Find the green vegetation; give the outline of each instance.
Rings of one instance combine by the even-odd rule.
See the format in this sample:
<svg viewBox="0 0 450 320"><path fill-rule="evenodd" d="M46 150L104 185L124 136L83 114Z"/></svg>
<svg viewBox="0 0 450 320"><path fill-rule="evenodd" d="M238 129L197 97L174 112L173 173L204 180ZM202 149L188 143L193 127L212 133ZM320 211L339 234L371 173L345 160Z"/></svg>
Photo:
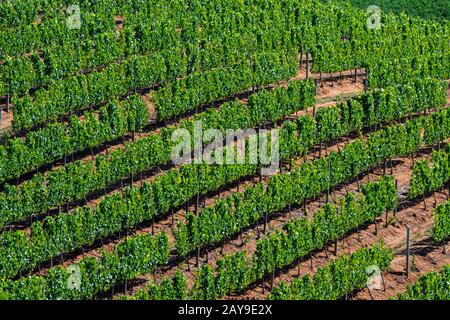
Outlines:
<svg viewBox="0 0 450 320"><path fill-rule="evenodd" d="M330 1L335 2L344 1L352 4L361 9L365 9L372 5L376 5L380 7L382 11L389 11L397 14L403 12L408 15L431 20L443 21L444 20L450 20L450 0L373 0L321 0L325 2Z"/></svg>
<svg viewBox="0 0 450 320"><path fill-rule="evenodd" d="M450 265L446 265L440 273L432 272L428 273L423 276L415 283L407 288L407 291L398 295L396 299L403 300L450 300Z"/></svg>

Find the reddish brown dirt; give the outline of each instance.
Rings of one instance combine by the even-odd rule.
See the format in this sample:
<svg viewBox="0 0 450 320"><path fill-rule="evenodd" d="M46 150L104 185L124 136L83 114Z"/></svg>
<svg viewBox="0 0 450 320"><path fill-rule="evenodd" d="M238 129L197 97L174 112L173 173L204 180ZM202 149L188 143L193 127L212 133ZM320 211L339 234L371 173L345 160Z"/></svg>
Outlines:
<svg viewBox="0 0 450 320"><path fill-rule="evenodd" d="M44 16L44 13L43 12L39 12L37 17L34 22L35 25L39 25L41 22Z"/></svg>
<svg viewBox="0 0 450 320"><path fill-rule="evenodd" d="M95 245L93 249L88 249L82 254L75 254L64 255L59 258L54 258L50 265L42 266L38 272L38 274L44 274L49 266L61 264L68 265L77 261L86 255L97 257L99 257L101 248L109 250L116 244L123 241L120 232L118 237L105 242L100 245ZM152 232L164 231L170 234L170 228L172 225L172 217L168 217L159 223L155 223L153 227L148 227L142 228L137 231L137 234ZM123 183L112 189L108 187L106 194L93 199L84 204L92 208L96 206L106 195L110 195L119 192L125 186L131 185L129 181L124 181ZM136 186L140 185L144 182L150 181L159 175L164 173L166 171L161 171L148 177L141 178L139 174L135 175L133 185ZM241 191L248 186L258 182L258 178L253 178L241 182L240 187ZM207 198L201 203L201 207L211 205L215 202L216 198L214 197ZM337 102L332 99L324 99L328 102L319 104L315 107L318 108L333 105ZM234 188L225 190L216 195L220 197L226 196L238 190ZM183 220L185 210L180 210L174 214L174 220ZM311 113L313 108L312 107L307 110L302 111L297 114L290 117L291 118L295 118L306 113ZM107 151L112 151L121 147L120 145L115 145L108 148ZM92 161L92 156L88 155L81 161ZM145 134L137 134L135 139L139 139L147 135ZM31 231L30 227L25 227L24 231L29 235ZM189 207L190 212L194 210L194 204ZM101 154L105 154L106 150L101 152ZM130 231L130 235L135 233ZM54 168L59 168L59 165Z"/></svg>
<svg viewBox="0 0 450 320"><path fill-rule="evenodd" d="M82 162L88 162L95 161L95 156L101 154L105 154L124 147L123 143L132 140L132 136L128 134L114 143L108 143L104 145L104 148L101 148L99 152L94 149L94 155L87 152L87 154L81 157L75 157L74 160L79 160ZM322 98L319 91L318 98L317 98L319 102L316 107L316 109L331 106L336 104L338 98L334 99L330 98ZM134 185L138 185L145 181L153 180L154 175L148 176L148 174L144 174L143 179L141 173L134 174ZM142 139L151 135L152 134L159 134L159 129L141 133L136 133L135 138L137 140ZM287 117L287 119L294 119L307 113L312 113L313 108L312 107ZM59 162L50 167L48 170L40 170L41 173L47 174L51 171L61 168L65 163ZM154 112L154 106L151 100L150 94L146 94L143 98L146 102L149 108L150 112ZM341 86L347 90L353 85L355 91L358 90L360 84L345 83ZM85 204L91 207L95 206L103 197L98 197ZM107 188L107 195L117 192L123 184L112 188ZM339 91L340 85L335 85L335 89ZM68 163L73 161L71 157L67 158ZM327 101L321 104L320 101ZM124 184L129 186L129 182Z"/></svg>
<svg viewBox="0 0 450 320"><path fill-rule="evenodd" d="M223 246L223 250L218 248L209 254L210 261L214 261L215 258L219 258L224 254L228 254L235 251L240 248L241 239L234 239ZM161 230L168 232L172 224L172 218L169 217L151 227L142 228L137 233L139 234L153 231L157 232ZM293 217L302 214L301 210L288 214L282 215L269 223L268 230L273 230L281 228L284 223ZM254 228L244 233L243 238L245 243L250 242L248 252L254 252L256 242L253 241L258 230ZM321 200L311 202L308 206L308 212L313 212L326 200L322 199ZM244 182L243 182L240 187L242 191L247 186L255 183L259 180L255 178ZM409 180L409 169L394 172L402 180L401 174L405 174L405 179ZM95 248L92 250L86 251L86 255L99 256L99 248ZM336 150L347 142L347 139L344 139L336 145L327 150ZM225 196L237 191L235 188L226 190L217 196ZM103 248L110 248L115 244L122 241L121 239L117 239L106 244ZM175 213L175 220L182 219L185 210L181 210ZM346 185L342 190L332 194L332 197L344 194L344 190L351 190ZM140 288L143 281L150 276L144 276L139 278L138 285L134 288L136 289ZM213 204L217 198L211 197L205 200L205 202L208 206ZM69 264L79 260L82 256L78 256L73 259L66 259L65 264ZM189 262L191 266L195 264L195 258L191 258ZM171 273L169 268L166 272L162 272L166 275ZM190 206L189 210L194 210L194 206ZM314 156L312 153L309 157L312 160ZM352 188L357 188L355 182ZM402 184L400 184L400 191L402 191ZM173 272L176 268L171 268ZM318 157L318 151L315 156ZM370 174L367 179L372 176ZM364 177L362 183L365 182ZM161 276L157 276L158 280ZM214 255L216 252L216 257Z"/></svg>
<svg viewBox="0 0 450 320"><path fill-rule="evenodd" d="M411 205L407 208L398 212L395 217L395 224L393 224L393 214L389 213L387 227L385 215L377 219L377 228L373 223L359 232L352 233L340 241L338 247L338 256L352 253L359 249L376 243L382 239L387 246L396 249L396 256L389 271L385 277L387 291L376 292L366 289L355 295L354 299L371 299L370 293L376 299L384 299L403 291L407 284L415 280L419 275L432 270L437 270L445 264L450 263L450 256L442 254L442 248L433 244L429 238L432 225L432 211L435 206L447 200L448 192L444 191L435 193L425 200L427 204L426 210L422 201ZM312 274L321 266L333 259L334 245L330 245L312 256L313 269L311 269L311 259L300 262L300 275ZM405 197L408 189L411 173L410 169L412 162L410 158L400 159L402 163L394 167L393 174L398 181L400 198L404 203L408 202ZM415 256L416 271L411 274L408 281L404 273L405 267L405 254L404 250L406 239L406 225L410 227L412 240L411 251ZM248 299L252 298L261 299L266 298L270 292L270 284L266 282L265 294L260 286L252 288L237 296L241 299ZM276 275L274 284L278 285L281 281L290 282L298 276L298 265ZM354 191L354 184L346 187ZM382 170L378 169L376 173L381 174ZM340 190L341 194L346 190Z"/></svg>
<svg viewBox="0 0 450 320"><path fill-rule="evenodd" d="M423 213L423 218L417 218L417 212L408 213L415 217L409 219L407 209L402 211L397 214L397 226L389 226L382 231L380 226L378 234L371 239L370 235L373 231L371 226L361 232L361 236L364 240L360 242L362 247L378 240L382 237L392 237L392 243L394 243L394 238L400 245L402 231L396 231L397 229L401 230L401 226L406 222L410 223L413 233L421 231L426 225L428 230L430 226L425 223L420 223L424 221L429 223L430 219L431 206ZM224 254L228 254L236 251L244 249L249 253L254 252L256 243L255 236L258 232L258 228L253 228L243 234L244 245L241 248L241 239L238 237L224 244L222 248L216 248L209 253L209 263L213 263ZM328 100L328 99L337 95L347 96L363 90L362 83L352 84L350 79L344 79L342 85L335 85L332 87L325 83L324 88L319 88L319 101L321 101L318 107L324 107L335 104L339 98ZM403 169L394 168L394 174L399 180L400 191L404 192L407 187L410 173L410 159L400 159L404 162L400 165ZM284 214L270 221L268 225L268 231L278 229L287 221L292 218L303 214L300 209L287 214ZM356 249L358 245L351 242L351 237L355 235L352 235L340 242L339 254L346 252L352 252ZM115 244L124 240L119 238L118 240L110 241L100 248L95 248L86 252L84 255L99 256L100 250L112 248ZM327 261L330 255L331 247L321 253L326 257L321 257L320 252L313 257L313 262L314 268ZM184 271L187 267L186 263L182 263L176 267L164 268L157 274L157 281L164 275L171 275L177 267L181 267ZM234 298L257 298L264 297L258 292L258 288L254 288ZM154 230L168 230L172 224L172 218L170 217L154 225ZM137 282L131 286L133 291L142 287L143 283L153 278L149 274L139 278ZM308 208L307 212L310 214L324 202L323 198L308 204ZM343 194L348 190L354 190L356 187L356 182L348 185L344 188L333 193L333 197L339 194ZM282 280L288 280L296 275L288 273L277 275L276 283ZM75 262L82 258L83 254L64 261L65 265ZM256 179L250 179L241 185L241 190L257 181ZM301 263L301 272L310 269L309 262L308 261ZM214 196L206 199L206 205L210 205L215 202ZM223 196L236 191L236 189L230 189L223 192L218 196ZM151 232L152 227L146 227L139 230L137 233L147 232ZM421 264L421 259L417 258L417 266L426 270L426 266ZM150 108L154 108L149 97L144 97ZM175 214L175 218L181 218L184 212L181 210ZM192 283L193 276L193 271L186 272ZM188 261L191 266L195 263L195 256ZM373 179L375 175L367 175L365 179ZM395 290L401 287L394 286ZM141 134L140 138L147 134ZM389 280L386 275L387 281L390 284ZM113 146L110 149L119 147ZM385 229L387 233L383 235ZM345 143L341 141L340 145ZM379 225L382 219L379 219ZM91 204L95 204L96 200ZM41 272L45 272L44 268ZM298 76L301 76L301 71ZM193 206L189 208L192 210Z"/></svg>
<svg viewBox="0 0 450 320"><path fill-rule="evenodd" d="M142 234L143 233L164 231L171 235L170 230L173 221L183 221L184 219L185 210L178 210L174 215L161 220L160 222L156 223L151 226L139 229L136 233L130 231L130 235ZM200 208L213 205L218 198L227 196L234 192L238 192L237 186L236 187L223 190L212 197L201 198L200 204ZM141 179L139 175L135 176L134 186L142 185L143 182L148 182L153 180L158 176L165 173L167 171L160 171L154 175ZM250 186L255 184L260 180L256 177L241 181L239 188L241 191ZM111 248L114 245L123 241L120 237L111 241L105 241L103 248ZM85 204L93 209L105 196L103 195L90 201ZM86 255L90 255L98 258L100 249L97 245L94 249L84 251ZM67 256L64 260L64 265L68 265L77 261L84 256L84 254L67 259ZM106 196L115 193L120 192L121 186L117 189L107 190ZM187 210L194 211L195 207L192 202L190 205L186 207ZM62 260L56 259L52 265L62 263ZM302 111L301 114L312 111L312 107L307 110ZM39 272L41 274L46 272L46 268L42 268ZM23 230L29 234L31 231L30 227ZM125 182L122 186L128 186L130 182ZM90 161L90 156L87 156L86 161ZM309 158L313 160L314 156L311 154ZM332 101L325 104L327 105L332 104ZM291 117L294 118L299 115L296 115ZM341 147L345 142L341 142ZM299 160L299 162L303 161L303 158ZM318 157L318 151L316 156Z"/></svg>
<svg viewBox="0 0 450 320"><path fill-rule="evenodd" d="M319 99L326 99L335 98L339 100L343 97L353 95L364 91L364 76L361 72L354 83L353 78L346 78L346 76L351 75L353 71L346 71L341 73L334 73L331 75L335 83L329 81L320 85L319 85L317 97ZM156 109L151 98L152 92L151 88L144 88L140 90L142 99L145 101L149 109L150 118L151 122L156 121ZM277 82L266 86L268 88L275 88L279 86L286 87L289 81L297 80L306 78L306 71L300 68L297 75L287 80ZM116 27L119 31L123 26L123 17L119 16L115 17ZM0 129L4 127L4 130L11 130L12 114L10 121L5 121L5 123ZM207 104L199 109L199 112L214 105L214 103L210 104ZM314 78L319 78L319 75L310 72L310 76ZM85 71L88 72L95 70L100 70L103 68L99 67L100 68L95 68ZM246 98L242 102L246 103ZM185 119L190 117L181 117ZM11 105L11 109L15 106ZM1 130L0 133L5 131ZM122 62L120 60L116 62ZM246 92L247 90L242 91Z"/></svg>
<svg viewBox="0 0 450 320"><path fill-rule="evenodd" d="M2 135L6 132L11 129L12 124L13 114L11 108L9 112L5 111L2 111L0 127L0 134Z"/></svg>
<svg viewBox="0 0 450 320"><path fill-rule="evenodd" d="M366 288L356 293L351 299L356 300L385 300L397 296L398 294L407 290L407 286L416 282L423 275L430 272L439 272L445 266L450 264L450 254L445 254L442 247L434 244L428 235L419 241L413 241L411 249L411 254L410 267L412 264L412 269L408 277L405 272L406 268L406 261L405 248L398 250L389 270L383 275L385 286L382 290L375 290ZM446 242L447 247L450 242ZM406 242L405 238L401 239Z"/></svg>
<svg viewBox="0 0 450 320"><path fill-rule="evenodd" d="M121 31L124 27L124 21L122 16L116 16L115 15L114 20L116 24L116 31L117 31L119 35L120 33L120 29Z"/></svg>
<svg viewBox="0 0 450 320"><path fill-rule="evenodd" d="M156 112L156 108L153 102L151 93L149 93L141 96L142 99L146 104L147 105L150 119L156 119L157 115Z"/></svg>
<svg viewBox="0 0 450 320"><path fill-rule="evenodd" d="M237 251L245 251L249 255L256 250L257 236L258 232L263 232L262 224L259 228L252 228L243 233L242 239L238 236L234 238L222 245L211 250L207 255L208 261L205 260L206 255L202 254L201 263L208 263L214 266L216 261L225 255L233 253ZM405 192L409 184L409 177L410 173L411 159L400 159L402 162L394 168L394 176L399 179L399 192ZM281 229L286 222L295 217L303 216L304 212L300 209L273 217L269 222L267 228L267 232ZM191 280L195 278L194 272L189 270L187 262L171 267L162 269L156 277L157 282L164 276L172 275L176 270L181 269L187 276ZM232 298L247 299L254 298L259 299L264 297L260 286L246 292L241 295L233 295ZM347 191L356 191L358 187L358 183L354 182L334 191L331 195L332 199L345 195ZM307 206L308 217L312 216L313 212L325 203L325 196L310 202ZM326 250L313 256L313 263L316 267L326 262L329 255ZM364 176L360 182L365 183L371 180L377 179L384 171L378 168L375 173ZM374 227L370 225L367 229L361 232L361 236L364 240L360 244L364 246L367 245L369 240L376 241L364 236L366 231L367 234L373 233ZM290 272L297 274L297 266L288 272L284 278L283 273L275 279L275 284L282 280L287 281L292 274ZM143 287L146 280L150 276L142 276L133 288L133 292ZM189 265L194 266L196 262L196 257L189 258ZM406 220L399 220L395 228L400 229L402 224ZM343 241L340 246L348 247L350 251L352 247ZM310 268L310 260L303 263L306 269ZM398 212L397 220L406 213ZM171 226L171 220L167 219L167 228ZM413 219L417 224L422 225L418 219ZM380 230L376 239L383 235ZM381 229L381 223L382 219L377 219ZM393 234L393 239L397 238L398 234ZM332 149L338 149L334 145ZM267 287L264 294L267 295ZM328 250L331 252L332 245ZM428 157L427 155L421 158Z"/></svg>

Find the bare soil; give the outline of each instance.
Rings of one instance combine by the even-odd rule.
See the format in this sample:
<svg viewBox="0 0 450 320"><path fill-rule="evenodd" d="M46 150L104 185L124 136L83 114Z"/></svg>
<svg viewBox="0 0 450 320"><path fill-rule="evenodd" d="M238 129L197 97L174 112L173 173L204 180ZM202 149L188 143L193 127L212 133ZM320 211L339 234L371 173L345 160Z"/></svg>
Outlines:
<svg viewBox="0 0 450 320"><path fill-rule="evenodd" d="M84 162L88 162L95 161L95 157L99 155L104 155L124 147L125 143L133 140L132 135L128 134L111 143L106 143L99 147L84 151L78 155L74 155L67 157L67 163L71 163L77 160ZM93 208L105 196L119 191L125 186L130 185L131 181L130 176L108 187L102 192L94 192L89 195L86 202L80 201L69 204L69 208L73 209L80 205L86 205ZM334 105L343 98L341 96L332 98L328 97L324 98L319 90L317 98L319 102L316 106L298 112L286 118L285 120L294 119L307 113L312 113L313 109L317 109ZM174 167L171 165L153 169L144 172L138 173L133 176L133 185L141 184L145 181L151 181L159 174L161 174ZM354 92L359 92L360 83L353 84L351 81L345 82L341 85L334 85L334 91L339 92L350 91L352 87ZM58 169L64 166L64 161L56 161L53 165L49 165L39 169L40 173L48 174L50 171ZM160 132L159 128L141 133L136 133L134 138L136 141ZM154 113L155 108L149 93L144 95L143 98L146 102L150 112ZM29 222L21 223L13 223L11 227L22 229L28 227ZM22 176L18 183L22 183L32 178L34 172ZM41 219L47 215L55 213L54 209L45 215L36 215L36 219ZM13 184L17 184L16 180Z"/></svg>
<svg viewBox="0 0 450 320"><path fill-rule="evenodd" d="M390 270L384 274L386 289L377 291L365 289L355 293L350 299L385 299L404 290L407 284L417 279L421 274L433 270L438 270L445 264L450 263L450 256L443 253L442 248L432 243L430 239L430 231L432 227L432 211L434 206L447 200L448 196L447 190L436 192L423 201L412 203L406 199L413 162L411 158L395 159L392 173L398 181L402 209L397 213L393 224L393 213L389 213L386 221L386 217L380 217L375 224L369 224L338 241L338 256L350 253L383 239L388 246L396 249L396 255ZM57 258L34 271L38 274L44 274L51 265L69 265L87 256L99 257L102 250L110 250L128 236L145 233L163 231L168 232L174 221L182 220L186 210L194 211L194 203L188 203L186 208L175 211L174 215L141 225L135 230L125 231L113 238L100 241L90 248ZM364 70L358 70L357 83L353 82L353 71L334 74L336 82L332 85L327 79L328 75L323 75L323 88L319 81L318 94L318 103L315 108L329 107L344 99L364 91ZM240 249L246 251L249 255L255 251L258 235L262 235L265 228L261 225L252 227L236 237L202 252L200 262L214 265L217 260ZM310 258L300 261L299 264L279 271L274 278L275 286L282 281L290 281L294 278L307 273L313 274L317 268L334 259L334 244L314 253ZM144 275L127 284L128 294L135 292L150 281L159 281L165 276L172 275L178 268L184 271L191 286L195 277L196 254L192 254L186 262L173 257L169 265L162 268L154 275ZM266 227L266 232L278 230L291 219L305 215L309 217L327 201L324 195L308 202L306 212L298 208L271 216ZM217 199L245 189L259 181L257 176L242 180L239 186L234 185L202 198L201 207L212 205ZM362 175L359 182L353 181L332 191L331 200L343 195L351 191L358 192L358 185L377 178L384 173L384 168L379 168L366 175ZM238 294L226 298L241 299L265 299L270 292L270 282L267 278L263 291L261 282ZM406 224L410 227L412 238L412 253L414 257L414 269L407 278L404 271L405 263L405 234ZM346 137L329 146L322 154L341 148L353 138ZM153 179L163 171L143 176L135 175L134 186ZM155 108L151 98L151 92L141 95L147 104L152 115L156 117ZM108 152L121 147L121 142L100 150L96 154ZM4 112L0 130L7 130L8 114ZM431 157L428 149L417 155L416 160ZM94 206L104 197L101 196L88 201L87 205ZM306 70L301 70L292 80L306 77ZM124 292L119 284L115 292L106 299ZM309 160L319 157L319 150L308 155ZM123 185L117 185L106 194L120 191ZM312 108L290 116L294 118L302 114L311 112ZM147 132L136 135L135 139L141 139L151 133ZM91 161L92 155L87 155L81 160ZM319 80L319 76L309 72L310 76ZM281 82L272 86L280 85L285 86L287 82ZM301 158L295 161L300 164L305 159ZM12 118L12 111L8 117ZM61 165L57 163L54 167Z"/></svg>
<svg viewBox="0 0 450 320"><path fill-rule="evenodd" d="M377 219L378 234L375 234L375 225L369 225L359 232L353 233L348 237L339 242L339 255L355 251L359 248L375 243L382 239L389 243L398 240L402 233L403 225L407 223L411 226L412 233L418 232L415 228L430 227L432 205L420 215L414 210L422 205L420 203L412 207L398 212L396 216L396 222L395 226L388 223L388 227L383 228L385 220L384 216ZM244 251L250 256L256 249L258 234L264 234L264 228L261 221L260 226L255 226L243 232L242 237L238 235L232 239L207 251L203 250L199 263L207 263L214 265L217 260L236 251ZM403 201L407 201L405 197L409 185L410 173L412 162L410 158L396 159L396 164L393 168L393 174L399 181L399 192ZM156 281L160 281L163 277L172 275L176 270L181 269L190 280L195 279L195 267L197 258L194 253L190 258L188 263L184 262L167 267L161 269L156 276ZM351 191L358 192L358 185L377 179L384 173L384 169L377 169L372 173L363 176L359 182L353 182L335 190L330 195L331 199L335 199ZM313 270L327 262L334 251L334 245L330 245L327 249L314 254L313 257L300 263L300 274L304 274L308 269L311 273L311 259L313 266ZM265 232L280 230L286 222L296 217L305 216L303 209L297 209L292 211L282 213L270 217ZM267 283L263 294L261 285L255 286L241 294L233 295L227 298L240 299L261 299L266 297L270 291L269 283ZM298 265L278 273L274 280L275 285L281 281L288 281L298 276ZM307 205L306 216L310 219L314 212L326 202L326 195L311 201ZM138 278L138 280L128 284L128 289L134 292L145 285L147 280L154 281L153 276L146 275ZM437 192L438 203L445 201L446 195L439 197ZM428 152L415 160L429 158ZM168 229L171 225L171 219L161 223L167 224ZM388 217L388 222L391 222L392 212ZM338 148L339 144L334 146L330 150ZM428 227L423 221L429 222ZM409 215L412 210L412 219Z"/></svg>
<svg viewBox="0 0 450 320"><path fill-rule="evenodd" d="M61 264L69 265L77 261L86 255L98 257L102 249L108 249L124 240L125 231L114 237L100 241L90 248L85 248L82 254L79 252L64 255L59 258L54 259L49 263L42 265L37 272L40 274L45 273L48 267ZM162 219L154 223L150 222L145 223L136 230L128 232L129 236L144 233L164 231L171 235L170 229L175 221L183 221L186 210L194 211L195 206L193 202L187 204L185 208L175 211L173 215ZM239 183L239 188L236 184L211 195L200 198L200 209L206 206L211 206L218 198L227 196L234 192L242 191L246 188L259 182L259 178L255 177L244 179ZM118 192L125 186L129 186L131 181L125 179L120 183L116 184L113 188L107 188L106 194L99 193L99 196L82 203L82 204L93 208L106 196ZM134 176L133 186L139 186L144 182L148 182L154 180L158 176L165 173L166 171L157 170L156 173L148 175L144 173L143 178L138 174ZM312 112L312 107L289 117L295 118L303 114ZM31 231L28 224L24 224L21 228L19 224L16 227L23 230L29 234ZM323 104L318 104L316 108L331 106L337 102L329 101ZM312 155L308 158L312 159L319 156L318 150L316 155ZM91 161L91 156L87 156L84 160ZM109 150L118 148L121 146L112 146ZM346 143L341 140L341 146ZM40 219L46 216L41 215ZM71 206L72 209L77 206ZM299 161L303 161L302 157ZM106 153L103 150L102 154Z"/></svg>

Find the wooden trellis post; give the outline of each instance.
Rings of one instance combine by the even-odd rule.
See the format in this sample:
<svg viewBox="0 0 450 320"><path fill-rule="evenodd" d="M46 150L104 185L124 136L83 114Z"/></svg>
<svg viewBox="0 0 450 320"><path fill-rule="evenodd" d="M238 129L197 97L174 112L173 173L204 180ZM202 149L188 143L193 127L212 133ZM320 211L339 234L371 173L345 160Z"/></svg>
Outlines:
<svg viewBox="0 0 450 320"><path fill-rule="evenodd" d="M410 265L409 260L410 262L410 228L408 224L406 227L406 276L409 277L409 273Z"/></svg>
<svg viewBox="0 0 450 320"><path fill-rule="evenodd" d="M309 79L309 53L307 50L306 55L306 79Z"/></svg>

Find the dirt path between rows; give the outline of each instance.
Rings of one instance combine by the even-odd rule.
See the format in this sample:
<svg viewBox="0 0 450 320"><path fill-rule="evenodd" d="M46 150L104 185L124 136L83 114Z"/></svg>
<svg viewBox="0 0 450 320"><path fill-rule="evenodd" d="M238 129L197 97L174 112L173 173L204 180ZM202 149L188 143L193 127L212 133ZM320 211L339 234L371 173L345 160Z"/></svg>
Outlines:
<svg viewBox="0 0 450 320"><path fill-rule="evenodd" d="M42 275L47 271L48 267L61 264L68 265L80 260L84 256L90 256L99 257L101 249L110 249L114 246L122 241L126 233L122 232L113 237L99 241L90 248L85 248L84 251L78 250L74 253L64 255L58 258L53 259L50 263L45 263L35 272ZM157 222L148 221L142 224L135 232L129 231L129 236L150 232L157 232L162 231L169 232L172 225L172 221L183 220L186 209L194 211L194 203L188 203L186 208L175 211L174 216L165 217ZM237 191L237 183L211 194L200 198L200 209L205 206L210 206L216 201L218 197L223 197ZM148 182L153 180L158 176L163 174L167 171L160 171L148 177L144 175L142 180L139 175L135 175L134 179L133 186L139 186L144 182ZM239 183L240 192L249 186L253 185L259 181L257 177L252 177L247 179L243 179ZM294 119L307 113L312 114L314 108L312 107L285 118L287 119ZM106 195L100 195L99 197L90 200L85 204L92 208L98 204ZM316 110L320 108L332 106L336 104L337 100L330 100L316 105ZM114 189L106 191L108 195L119 192L122 188L120 183ZM18 228L23 230L29 234L31 230L28 225L18 226ZM123 186L130 185L129 181L124 180ZM312 160L314 157L312 154L309 158ZM347 139L342 140L343 145ZM335 89L339 91L338 86ZM79 205L70 208L73 209ZM318 150L316 155L318 158Z"/></svg>
<svg viewBox="0 0 450 320"><path fill-rule="evenodd" d="M329 84L322 87L319 85L317 93L317 99L318 103L317 108L333 105L339 101L345 100L364 91L363 79L360 76L354 84L353 79L347 78L343 79L340 83L334 83L332 88ZM127 134L114 141L108 142L94 148L75 153L66 157L67 163L72 163L78 160L82 162L90 162L95 161L95 156L107 154L115 150L124 148L125 143L133 141L133 134ZM49 164L44 165L33 171L25 174L18 178L7 182L15 185L20 184L31 179L38 172L48 175L50 171L60 168L65 165L63 157ZM161 126L157 125L149 125L144 132L136 133L134 137L135 142L151 135L160 133ZM220 100L214 103L201 106L198 110L198 113L211 108L220 109L221 104L226 101ZM281 86L287 86L287 82L302 76L297 75L294 78L269 85L265 88L272 89ZM142 98L147 104L150 109L154 109L150 94L142 94ZM246 91L243 95L236 94L236 97L240 97L241 102L246 103L248 97L251 93ZM180 119L192 119L194 114L181 117ZM173 120L167 125L175 125L179 120ZM305 112L299 112L296 116L303 114ZM6 113L3 111L3 116L7 118ZM303 72L300 69L299 74Z"/></svg>
<svg viewBox="0 0 450 320"><path fill-rule="evenodd" d="M206 256L204 249L201 258L201 263L207 263L214 265L217 260L228 254L231 254L237 251L246 251L248 255L254 252L256 248L258 229L261 234L264 232L262 224L258 227L253 227L243 232L242 238L237 236L210 250ZM393 169L394 176L399 179L399 193L404 194L407 190L409 182L411 159L407 158L398 159ZM300 217L304 215L303 209L299 209L289 212L284 212L271 216L267 226L267 232L269 232L281 229L284 224L295 217ZM191 285L195 278L193 269L189 270L188 264L185 262L168 267L161 268L156 277L156 282L160 281L163 277L172 275L176 270L181 269L188 278ZM349 191L357 191L359 183L355 181L335 190L331 194L331 199L343 196ZM253 298L259 299L263 297L261 286L249 290L241 295L232 295L230 298L248 299ZM312 217L314 211L321 207L326 202L325 195L318 199L308 202L307 207L307 214L309 218ZM127 285L134 292L145 285L145 284L154 280L153 275L146 275ZM376 169L374 172L363 176L360 181L360 184L375 180L383 173L383 169ZM323 264L328 258L325 250L322 257L320 253L313 256L313 264L319 266L321 261ZM342 142L329 148L329 151L336 150L346 143ZM189 260L189 266L194 266L196 262L196 258L194 254ZM281 280L288 280L283 277L284 271L276 279L275 284ZM427 153L415 159L420 159L429 158L429 149ZM400 229L403 220L399 220L395 228ZM305 268L310 269L310 261L305 261ZM297 275L297 267L294 267L292 271ZM382 217L377 221L381 228ZM334 246L330 246L329 251L334 250ZM370 234L370 226L366 232ZM364 239L362 231L360 236ZM415 221L420 225L420 221L412 220ZM398 214L398 219L402 216ZM290 275L289 271L285 274ZM166 222L171 224L170 220ZM378 236L382 235L381 231ZM366 245L363 240L362 244ZM394 234L394 238L398 235ZM267 287L265 291L267 295Z"/></svg>
<svg viewBox="0 0 450 320"><path fill-rule="evenodd" d="M311 107L286 117L284 120L278 122L280 125L283 121L295 119L308 113L312 115L313 109L317 110L321 108L328 107L335 105L340 101L345 100L361 91L362 83L353 84L351 80L343 81L342 85L335 84L333 90L329 90L326 86L318 91L317 102L316 107ZM129 176L116 183L108 186L103 190L91 193L86 197L87 201L76 201L63 205L63 211L68 209L72 210L82 205L86 205L92 208L98 204L104 197L119 192L125 186L130 186L131 182L131 177ZM163 174L173 167L169 163L168 165L155 168L134 174L132 185L136 186L140 185L144 182L152 181L158 176ZM95 161L96 156L103 154L103 155L123 147L123 145L113 145L102 151L84 156L81 160L83 162L90 162ZM7 229L26 229L30 226L30 221L23 221L25 222L14 223L7 227ZM59 212L58 208L54 208L45 214L39 214L35 215L34 220L40 220L49 215L54 215ZM52 170L56 170L63 167L65 163L60 163L45 173L46 175ZM150 135L146 133L137 133L135 138L138 140ZM333 93L340 94L331 98L330 96ZM68 156L68 163L72 163L72 159ZM122 142L126 141L123 138Z"/></svg>
<svg viewBox="0 0 450 320"><path fill-rule="evenodd" d="M107 243L97 245L97 249L87 250L82 254L78 254L75 256L64 259L64 266L79 260L85 255L94 256L98 257L100 251L99 246L103 249L111 249L114 245L123 240L123 233L121 238L120 236ZM241 247L241 240L237 238L223 245L223 249L219 248L209 253L209 263L213 262L218 256L219 258L224 254L230 253ZM162 230L167 231L172 225L172 218L168 217L152 226L150 222L147 227L137 230L137 234L154 231ZM282 214L279 219L271 220L268 226L268 230L274 230L278 229L287 221L293 217L303 214L301 210L288 214ZM255 247L256 242L252 240L257 232L256 227L244 233L244 247ZM139 288L147 281L153 277L149 275L138 278L138 280L129 284L127 288L132 288L134 291ZM319 201L313 201L308 204L308 212L312 212L319 207L324 200ZM166 275L170 274L176 269L177 265L166 270L163 268L157 275L157 280L161 279L162 275ZM336 104L336 99L330 99L332 100L323 102L317 105L316 108L325 107ZM259 180L256 177L242 183L240 187L242 191L246 185L250 185L255 183ZM343 146L349 139L342 139L339 144L328 149L333 150ZM224 196L236 191L238 191L232 188L219 193L219 196ZM206 205L212 205L217 197L213 196L206 199ZM181 210L175 214L175 218L181 218L184 214L184 210ZM195 262L195 256L189 260L191 267ZM191 280L193 279L192 272L188 272ZM45 267L38 273L43 273L46 271ZM188 266L182 263L181 266L183 268ZM335 197L339 192L339 190L334 193ZM345 92L345 89L342 88L340 92ZM239 298L248 298L244 295ZM248 297L257 297L256 294ZM193 210L193 205L188 209ZM303 115L305 111L298 113ZM58 264L57 259L55 259L55 263ZM216 258L213 256L216 251ZM336 84L334 89L338 89ZM347 190L351 190L348 185ZM314 156L311 154L310 159ZM305 112L312 112L310 110ZM252 252L250 249L248 252Z"/></svg>
<svg viewBox="0 0 450 320"><path fill-rule="evenodd" d="M448 200L448 190L436 192L425 200L427 207L424 206L424 200L416 203L411 203L406 199L411 173L412 160L408 158L401 158L401 164L393 167L393 175L398 181L400 201L404 204L409 206L395 215L395 225L393 221L393 212L388 213L387 226L385 214L377 219L377 226L370 224L363 228L350 234L338 242L338 256L350 253L383 240L387 246L396 249L396 255L389 271L385 276L386 290L363 290L353 296L352 299L385 299L405 290L407 284L414 281L425 272L438 270L444 265L450 263L450 255L443 254L442 247L431 242L430 233L433 224L432 215L433 207ZM320 267L334 259L334 244L312 255L312 257L299 263L300 267L300 275L312 274ZM405 264L406 228L407 224L411 229L411 252L414 257L416 270L407 279L405 273ZM246 299L264 299L270 294L270 283L268 279L265 284L265 290L263 294L261 285L249 289L233 298ZM289 283L299 275L299 269L296 265L278 273L273 281L275 286L283 281ZM346 188L355 191L355 183ZM381 175L383 170L379 169L374 172ZM340 190L340 195L344 194L346 190ZM425 158L430 157L426 154Z"/></svg>

